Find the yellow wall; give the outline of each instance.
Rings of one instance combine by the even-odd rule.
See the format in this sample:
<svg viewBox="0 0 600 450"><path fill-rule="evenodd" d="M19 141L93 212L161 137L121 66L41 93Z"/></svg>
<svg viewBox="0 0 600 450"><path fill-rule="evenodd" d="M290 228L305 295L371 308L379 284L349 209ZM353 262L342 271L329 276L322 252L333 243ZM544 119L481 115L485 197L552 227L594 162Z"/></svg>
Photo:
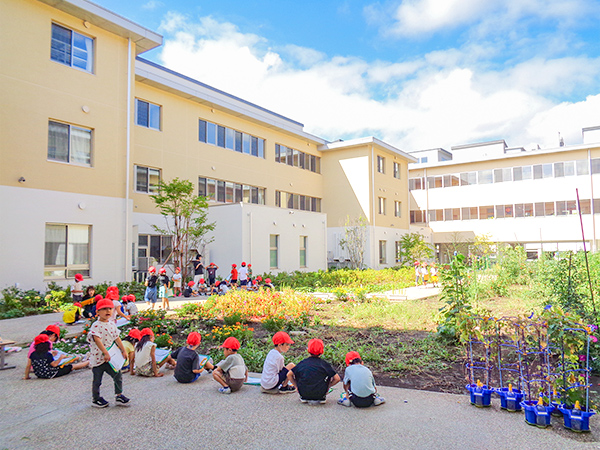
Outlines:
<svg viewBox="0 0 600 450"><path fill-rule="evenodd" d="M382 227L390 227L404 229L409 229L409 212L407 172L407 162L402 158L391 153L382 150L376 147L374 151L374 158L373 163L375 166L375 182L374 186L375 190L375 225ZM378 214L378 197L382 197L386 199L386 215ZM379 173L377 170L377 156L381 156L385 158L385 173ZM399 163L401 176L400 179L394 178L393 173L393 162ZM395 217L395 201L401 202L401 218Z"/></svg>
<svg viewBox="0 0 600 450"><path fill-rule="evenodd" d="M275 206L275 190L323 198L323 176L303 169L275 162L275 143L281 144L308 153L321 156L314 143L307 145L306 141L237 117L216 108L211 108L137 81L135 85L135 97L161 106L161 131L134 125L132 134L135 145L132 155L132 165L139 165L161 169L162 179L167 182L176 177L191 180L196 187L200 176L266 188L266 205ZM198 135L199 119L215 123L265 139L265 159L243 154L199 141ZM134 201L135 212L154 213L153 203L149 195L134 192L134 169L132 166L132 186L131 196Z"/></svg>
<svg viewBox="0 0 600 450"><path fill-rule="evenodd" d="M0 184L30 188L80 192L85 194L121 197L125 195L126 102L127 90L127 41L95 26L84 27L81 20L34 0L3 0L0 4L0 72L1 95L0 124L0 150L2 161L0 165ZM93 129L92 146L92 167L49 161L47 155L49 119ZM50 60L51 38L51 25L53 21L80 33L94 38L94 74L88 73ZM81 110L84 105L90 107L88 115ZM16 181L23 176L27 181L21 184Z"/></svg>

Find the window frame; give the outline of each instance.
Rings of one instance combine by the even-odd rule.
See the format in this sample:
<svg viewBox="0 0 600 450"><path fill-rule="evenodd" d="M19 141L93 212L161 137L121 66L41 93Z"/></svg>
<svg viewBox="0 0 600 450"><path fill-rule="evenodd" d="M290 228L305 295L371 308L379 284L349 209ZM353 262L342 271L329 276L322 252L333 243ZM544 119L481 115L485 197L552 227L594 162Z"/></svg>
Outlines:
<svg viewBox="0 0 600 450"><path fill-rule="evenodd" d="M162 131L162 106L155 103L135 97L135 124L141 127L151 129L157 131ZM147 117L145 117L147 123L145 124L139 122L140 104L147 104ZM153 125L154 121L152 120L153 114L153 110L154 112L158 111L158 125L156 126Z"/></svg>
<svg viewBox="0 0 600 450"><path fill-rule="evenodd" d="M269 250L270 248L269 259L270 269L278 269L279 265L279 235L275 234L269 234ZM273 265L273 258L275 258L275 265ZM273 237L275 243L273 246Z"/></svg>
<svg viewBox="0 0 600 450"><path fill-rule="evenodd" d="M385 157L378 155L377 156L377 172L383 174L385 174Z"/></svg>
<svg viewBox="0 0 600 450"><path fill-rule="evenodd" d="M48 135L47 158L48 161L64 163L84 167L93 167L93 148L94 130L90 128L49 119L48 122ZM66 151L67 155L67 160L58 159L50 157L50 148L51 138L50 133L52 124L68 128L67 129L67 147ZM72 131L73 129L85 132L89 134L89 147L87 152L89 163L87 163L76 161L72 161L73 135Z"/></svg>
<svg viewBox="0 0 600 450"><path fill-rule="evenodd" d="M80 224L69 224L50 222L46 222L44 228L45 232L44 245L44 280L74 279L75 273L80 273L87 278L91 277L91 255L92 233L92 225ZM65 242L59 245L64 245L63 253L64 264L47 264L49 256L47 252L49 249L48 234L48 226L53 227L64 227L65 233ZM69 227L74 228L87 228L87 248L86 255L87 263L69 263L71 248L74 244L69 237ZM63 276L50 274L50 272L60 272L63 271ZM58 258L58 254L60 250L57 250L56 258Z"/></svg>
<svg viewBox="0 0 600 450"><path fill-rule="evenodd" d="M400 163L396 162L393 162L393 177L397 179L401 179L401 170L400 172L401 167Z"/></svg>
<svg viewBox="0 0 600 450"><path fill-rule="evenodd" d="M379 240L378 246L379 258L379 264L387 264L387 241L385 240Z"/></svg>
<svg viewBox="0 0 600 450"><path fill-rule="evenodd" d="M299 267L304 268L308 267L307 260L307 250L308 236L302 236L301 234L300 238L299 257Z"/></svg>
<svg viewBox="0 0 600 450"><path fill-rule="evenodd" d="M93 74L95 66L95 49L96 45L95 38L76 31L69 27L64 26L52 21L51 26L50 40L51 46L51 51L50 60L57 63L79 70L83 72ZM69 62L53 56L53 51L59 52L60 51L53 46L54 42L62 42L58 39L55 39L54 32L55 28L59 28L68 31L70 34L69 51ZM90 42L91 49L85 49L87 57L85 58L86 68L83 67L74 63L75 60L82 60L76 56L77 51L80 52L85 51L80 47L74 44L77 37L83 38L84 42ZM89 64L89 70L87 67Z"/></svg>
<svg viewBox="0 0 600 450"><path fill-rule="evenodd" d="M159 185L162 178L162 173L161 169L145 166L137 165L137 163L134 167L134 192L151 195L157 194L159 190ZM142 190L138 189L139 184L138 181L139 169L144 169L146 172L146 190ZM158 172L152 175L158 175L158 183L154 184L150 182L151 171Z"/></svg>
<svg viewBox="0 0 600 450"><path fill-rule="evenodd" d="M381 215L386 215L386 198L382 197L378 197L378 214Z"/></svg>

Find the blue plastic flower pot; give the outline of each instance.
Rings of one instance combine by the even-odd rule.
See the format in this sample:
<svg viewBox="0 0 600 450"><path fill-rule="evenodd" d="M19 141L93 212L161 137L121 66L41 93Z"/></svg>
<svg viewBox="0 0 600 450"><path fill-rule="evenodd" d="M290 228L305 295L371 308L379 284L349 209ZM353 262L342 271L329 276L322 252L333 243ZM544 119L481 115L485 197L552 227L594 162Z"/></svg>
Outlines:
<svg viewBox="0 0 600 450"><path fill-rule="evenodd" d="M588 412L579 410L574 411L572 406L567 406L562 404L559 408L563 415L564 423L565 428L567 428L575 432L590 432L589 423L589 418L596 413L593 409Z"/></svg>
<svg viewBox="0 0 600 450"><path fill-rule="evenodd" d="M510 412L517 412L521 411L521 404L520 404L523 399L523 393L517 389L513 389L511 393L507 388L501 388L494 391L499 395L501 402L501 408L506 410Z"/></svg>
<svg viewBox="0 0 600 450"><path fill-rule="evenodd" d="M540 428L545 428L551 425L551 414L554 408L553 406L538 406L536 401L522 401L520 404L524 410L525 414L525 421L530 425L536 426Z"/></svg>
<svg viewBox="0 0 600 450"><path fill-rule="evenodd" d="M478 407L489 407L491 404L491 395L494 391L493 389L489 389L486 385L479 387L475 384L466 385L466 389L470 391L470 403Z"/></svg>

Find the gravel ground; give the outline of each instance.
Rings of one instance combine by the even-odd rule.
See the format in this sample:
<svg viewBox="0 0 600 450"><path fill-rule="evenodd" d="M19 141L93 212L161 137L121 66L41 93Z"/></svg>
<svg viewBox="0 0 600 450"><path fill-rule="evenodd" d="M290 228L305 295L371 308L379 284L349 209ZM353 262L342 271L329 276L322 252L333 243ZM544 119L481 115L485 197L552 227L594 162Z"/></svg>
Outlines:
<svg viewBox="0 0 600 450"><path fill-rule="evenodd" d="M115 407L111 379L105 376L101 394L112 403L108 409L91 408L91 370L84 369L54 380L21 380L26 358L25 352L8 355L8 362L17 365L17 369L0 371L0 449L125 448L192 449L212 447L263 449L300 448L304 449L323 448L490 448L600 448L597 433L578 435L563 430L558 421L553 429L542 430L525 424L523 415L500 411L496 405L488 409L478 409L470 405L467 396L383 387L379 391L388 400L382 406L362 410L336 405L341 389L337 385L325 405L311 406L299 402L297 394L281 395L265 395L255 386L244 386L240 392L225 396L217 392L217 383L207 376L190 385L178 384L167 369L163 378L145 378L124 374L124 393L132 399L130 407Z"/></svg>

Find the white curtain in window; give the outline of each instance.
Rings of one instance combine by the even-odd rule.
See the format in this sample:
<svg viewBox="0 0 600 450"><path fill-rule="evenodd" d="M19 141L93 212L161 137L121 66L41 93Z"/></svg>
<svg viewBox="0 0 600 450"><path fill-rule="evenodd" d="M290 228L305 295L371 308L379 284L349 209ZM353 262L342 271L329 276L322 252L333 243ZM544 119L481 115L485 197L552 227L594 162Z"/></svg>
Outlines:
<svg viewBox="0 0 600 450"><path fill-rule="evenodd" d="M62 225L46 225L45 236L45 253L44 262L45 266L65 266L66 244L66 226Z"/></svg>
<svg viewBox="0 0 600 450"><path fill-rule="evenodd" d="M74 127L72 125L71 130L71 162L88 165L91 165L91 130Z"/></svg>
<svg viewBox="0 0 600 450"><path fill-rule="evenodd" d="M89 264L89 226L73 225L68 225L68 259L67 261L68 265L74 265Z"/></svg>
<svg viewBox="0 0 600 450"><path fill-rule="evenodd" d="M54 160L68 162L69 125L49 121L48 148L48 159Z"/></svg>

